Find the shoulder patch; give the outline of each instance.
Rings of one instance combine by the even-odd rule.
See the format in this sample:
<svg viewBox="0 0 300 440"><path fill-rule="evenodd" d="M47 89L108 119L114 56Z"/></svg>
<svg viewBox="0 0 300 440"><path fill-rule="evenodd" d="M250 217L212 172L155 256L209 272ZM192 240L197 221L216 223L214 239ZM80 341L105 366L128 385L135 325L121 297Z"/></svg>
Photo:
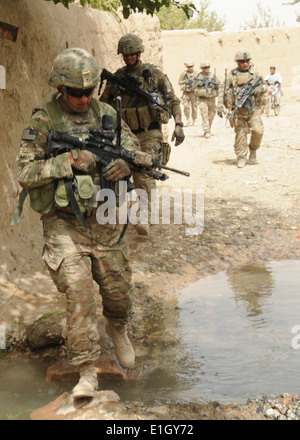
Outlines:
<svg viewBox="0 0 300 440"><path fill-rule="evenodd" d="M27 141L32 141L36 140L36 139L38 132L37 130L29 129L28 128L23 131L22 138L20 139Z"/></svg>
<svg viewBox="0 0 300 440"><path fill-rule="evenodd" d="M238 71L236 68L234 69L230 72L234 75L236 75Z"/></svg>

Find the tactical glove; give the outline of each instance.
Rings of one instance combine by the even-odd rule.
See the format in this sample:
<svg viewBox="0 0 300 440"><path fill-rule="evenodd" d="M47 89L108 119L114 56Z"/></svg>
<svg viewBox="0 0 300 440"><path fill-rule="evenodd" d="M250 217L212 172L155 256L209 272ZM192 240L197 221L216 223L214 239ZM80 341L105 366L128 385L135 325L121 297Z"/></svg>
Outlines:
<svg viewBox="0 0 300 440"><path fill-rule="evenodd" d="M69 155L71 166L77 169L86 173L91 173L96 170L97 162L97 157L92 153L86 150L72 150L69 154Z"/></svg>
<svg viewBox="0 0 300 440"><path fill-rule="evenodd" d="M103 174L104 178L108 181L113 181L115 182L120 180L130 175L131 171L128 164L123 160L123 159L119 158L111 162L104 168L103 169Z"/></svg>
<svg viewBox="0 0 300 440"><path fill-rule="evenodd" d="M176 125L175 128L174 132L173 132L171 140L173 142L175 139L175 146L177 146L181 144L184 141L185 137L182 126Z"/></svg>

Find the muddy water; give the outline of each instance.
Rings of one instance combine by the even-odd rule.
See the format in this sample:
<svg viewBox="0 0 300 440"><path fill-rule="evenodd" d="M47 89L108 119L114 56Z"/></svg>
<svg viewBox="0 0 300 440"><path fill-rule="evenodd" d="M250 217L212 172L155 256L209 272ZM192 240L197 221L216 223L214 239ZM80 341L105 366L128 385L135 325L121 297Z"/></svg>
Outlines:
<svg viewBox="0 0 300 440"><path fill-rule="evenodd" d="M300 324L300 261L285 261L272 264L240 267L204 279L184 290L179 296L181 309L180 321L181 343L189 352L189 360L196 366L193 378L194 384L188 393L192 400L199 396L227 403L232 401L245 402L248 397L256 397L266 393L299 393L300 343L299 345Z"/></svg>
<svg viewBox="0 0 300 440"><path fill-rule="evenodd" d="M222 403L228 403L234 401L245 403L248 398L275 393L299 393L300 345L300 261L283 261L270 264L240 267L205 278L177 293L178 303L173 324L172 337L175 330L178 343L154 344L147 356L142 361L143 365L139 378L130 383L118 382L101 382L101 389L112 389L119 394L122 400L138 400L147 403L158 403L172 401L185 401L216 400ZM74 384L49 384L44 381L46 366L40 362L23 359L10 359L0 354L0 420L12 418L27 419L32 410L49 402L65 391L70 392Z"/></svg>
<svg viewBox="0 0 300 440"><path fill-rule="evenodd" d="M66 390L61 387L57 384L48 384L45 380L47 365L38 360L31 360L18 356L11 358L2 353L0 356L0 420L29 420L31 412L35 409L48 403L56 398Z"/></svg>

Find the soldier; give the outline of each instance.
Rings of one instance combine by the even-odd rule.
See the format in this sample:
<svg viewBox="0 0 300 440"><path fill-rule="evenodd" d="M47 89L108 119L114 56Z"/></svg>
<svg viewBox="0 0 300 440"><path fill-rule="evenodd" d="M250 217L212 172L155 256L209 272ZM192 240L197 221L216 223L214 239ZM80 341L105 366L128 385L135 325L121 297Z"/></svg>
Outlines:
<svg viewBox="0 0 300 440"><path fill-rule="evenodd" d="M140 88L149 93L154 93L158 94L160 102L168 106L169 111L165 111L160 108L154 108L149 105L149 101L140 97L134 93L129 93L113 84L108 83L99 100L109 103L114 107L116 98L119 94L122 98L122 117L139 140L142 151L150 154L156 159L161 152L163 156L163 165L168 162L171 146L165 142L162 130L162 124L168 124L170 117L170 113L174 117L175 127L172 137L172 142L175 138L175 146L180 145L184 139L183 125L181 115L180 101L175 95L172 85L167 76L162 71L152 64L141 62L141 54L144 50L142 41L136 34L127 34L119 39L117 53L122 55L126 65L115 72L115 75L121 78L128 76L132 77L140 81ZM149 235L151 220L151 190L156 188L155 180L151 177L145 174L138 174L134 173L133 178L135 187L144 190L147 195L147 208L140 212L140 218L144 220L136 226L137 232L142 235ZM140 207L146 205L146 203L140 203Z"/></svg>
<svg viewBox="0 0 300 440"><path fill-rule="evenodd" d="M211 138L211 128L214 118L216 114L216 97L218 97L221 83L219 81L216 77L216 75L212 76L210 69L211 65L208 60L203 60L200 65L201 71L196 77L195 80L195 92L198 97L199 107L202 119L203 136L206 138Z"/></svg>
<svg viewBox="0 0 300 440"><path fill-rule="evenodd" d="M69 363L80 367L80 380L73 390L73 399L91 398L99 387L94 362L100 356L99 336L96 317L96 302L94 296L94 280L99 286L99 291L102 297L103 314L107 320L106 329L114 344L118 360L123 367L132 367L135 362L135 354L126 330L126 325L132 313L132 307L134 286L131 267L127 257L128 251L127 244L124 239L117 245L122 225L98 224L96 218L96 208L87 206L80 197L93 197L83 193L90 187L95 189L102 176L109 182L116 182L131 174L126 162L118 158L105 167L100 166L96 156L88 151L76 150L46 159L47 139L50 129L56 129L83 138L87 138L89 128L101 128L103 114L113 116L115 128L117 119L116 112L112 107L93 98L93 93L100 76L100 72L95 58L86 50L79 48L64 49L55 59L50 75L49 84L57 90L50 101L34 109L29 124L23 132L19 153L17 158L18 172L18 179L22 187L28 190L32 208L42 215L45 244L43 252L43 259L59 292L66 293L67 328L66 343ZM78 189L75 194L84 217L87 230L83 228L70 205L64 185L65 178L76 180ZM139 150L138 140L130 131L126 123L122 123L121 143L123 147L129 150Z"/></svg>
<svg viewBox="0 0 300 440"><path fill-rule="evenodd" d="M194 125L197 118L197 96L195 95L194 84L194 79L197 74L194 70L194 62L190 60L185 63L186 69L180 76L178 83L182 92L181 102L184 108L184 113L188 126L191 122L190 115L192 118L192 125Z"/></svg>
<svg viewBox="0 0 300 440"><path fill-rule="evenodd" d="M232 124L235 130L235 142L234 147L237 158L237 167L242 168L246 165L248 153L250 150L249 162L253 164L256 163L256 152L260 147L264 130L263 124L260 115L260 106L264 104L267 87L266 83L262 80L259 85L255 88L253 98L253 103L247 101L248 110L246 107L238 108L233 119ZM251 57L249 52L245 50L240 50L236 53L235 60L238 66L230 72L227 80L224 85L224 93L219 96L217 114L223 118L224 110L223 104L231 111L235 109L236 98L240 96L244 86L249 83L252 84L260 74L250 64ZM249 145L248 147L247 135L250 131L251 136Z"/></svg>

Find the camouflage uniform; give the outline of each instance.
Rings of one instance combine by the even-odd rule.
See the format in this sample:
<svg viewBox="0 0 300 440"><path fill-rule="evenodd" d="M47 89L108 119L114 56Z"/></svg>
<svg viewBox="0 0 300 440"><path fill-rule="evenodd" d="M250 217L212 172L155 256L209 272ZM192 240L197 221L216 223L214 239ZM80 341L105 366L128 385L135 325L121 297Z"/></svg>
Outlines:
<svg viewBox="0 0 300 440"><path fill-rule="evenodd" d="M197 118L197 97L193 88L194 83L194 79L197 74L194 70L186 70L180 75L178 83L182 92L181 103L183 104L184 112L185 117L188 124L190 123L190 115L192 118L193 125ZM185 62L186 68L193 67L193 63L189 62Z"/></svg>
<svg viewBox="0 0 300 440"><path fill-rule="evenodd" d="M243 107L237 110L233 121L233 125L235 132L235 141L234 148L238 161L246 161L249 150L255 159L256 157L256 152L260 147L264 131L263 124L260 115L260 107L264 104L267 88L265 81L262 81L256 88L254 94L254 99L255 103L250 114L247 109ZM226 88L220 96L218 106L224 104L227 109L232 110L234 109L235 99L244 85L250 81L253 82L260 74L251 66L245 71L240 71L238 68L234 69L229 73L227 81ZM251 136L250 141L248 146L247 136L250 130ZM245 59L250 59L250 55L245 51ZM236 56L236 62L240 57L240 51Z"/></svg>
<svg viewBox="0 0 300 440"><path fill-rule="evenodd" d="M32 206L42 214L45 244L43 252L43 259L58 290L67 296L67 346L70 362L75 365L87 364L96 360L100 353L98 328L96 318L96 304L94 296L94 280L98 285L102 300L104 316L110 321L123 324L127 322L132 312L133 289L132 272L128 257L127 242L123 239L119 245L117 243L122 227L121 225L99 225L96 219L96 208L83 210L87 231L81 225L70 206L58 206L54 199L54 191L61 179L74 177L77 170L71 167L68 152L45 160L47 138L50 130L54 128L46 106L43 105L33 111L29 124L24 131L17 160L18 170L18 179L22 187L28 189ZM96 101L99 113L97 117L91 105L84 113L73 113L67 109L61 97L55 100L61 112L61 117L67 132L76 137L86 138L90 127L99 127L99 122L104 114L112 115L116 126L116 111L106 104ZM124 123L121 138L123 148L130 150L138 150L139 146L135 137ZM99 168L92 175L93 181L97 180L100 172ZM41 201L45 202L49 194L48 202L41 206Z"/></svg>
<svg viewBox="0 0 300 440"><path fill-rule="evenodd" d="M140 97L134 93L129 93L121 89L116 90L115 86L108 83L104 92L106 102L115 107L115 100L116 96L121 96L122 100L122 118L128 125L131 130L138 138L142 151L151 154L153 158L157 160L160 153L163 153L163 164L168 163L171 148L169 144L164 141L164 136L162 130L162 124L168 124L171 115L181 115L180 101L175 95L173 87L167 76L162 71L152 64L140 62L135 68L129 68L125 66L119 69L113 74L121 78L125 75L129 75L138 79L141 84L140 88L144 90L148 93L157 93L159 96L160 103L169 107L169 112L158 107L154 109L150 107L149 102L145 99ZM153 178L145 174L137 173L133 173L134 186L147 192L148 212L148 219L143 219L151 225L151 190L156 188L156 183ZM138 52L143 52L144 50L141 39L134 35L128 34L120 39L118 47L118 54Z"/></svg>
<svg viewBox="0 0 300 440"><path fill-rule="evenodd" d="M211 127L216 114L216 99L219 95L220 86L221 84L219 80L209 72L207 74L202 71L196 76L195 81L196 87L195 92L198 97L199 108L202 119L202 126L204 137L211 137ZM201 68L210 67L210 62L202 62L200 66Z"/></svg>

